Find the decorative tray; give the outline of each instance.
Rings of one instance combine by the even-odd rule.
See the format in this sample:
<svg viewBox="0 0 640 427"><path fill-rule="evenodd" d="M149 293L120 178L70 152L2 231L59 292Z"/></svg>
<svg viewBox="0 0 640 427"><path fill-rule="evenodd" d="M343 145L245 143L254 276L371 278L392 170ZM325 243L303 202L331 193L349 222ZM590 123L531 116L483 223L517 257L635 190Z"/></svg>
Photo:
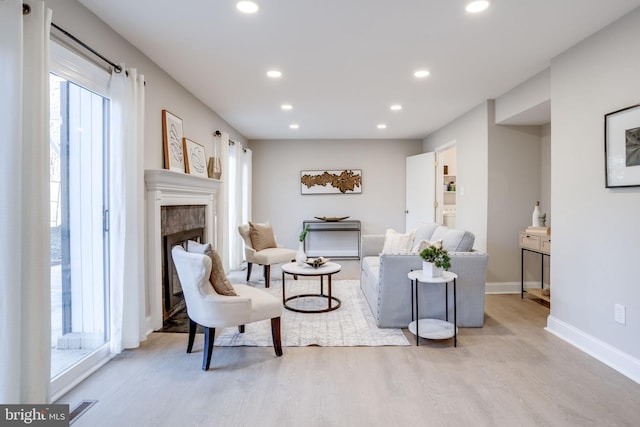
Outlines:
<svg viewBox="0 0 640 427"><path fill-rule="evenodd" d="M307 264L314 268L317 268L321 266L330 261L330 259L328 258L321 257L317 258L307 258L306 263Z"/></svg>
<svg viewBox="0 0 640 427"><path fill-rule="evenodd" d="M316 218L316 219L328 222L336 222L341 221L345 219L349 218L349 216L344 216L346 217L313 217Z"/></svg>

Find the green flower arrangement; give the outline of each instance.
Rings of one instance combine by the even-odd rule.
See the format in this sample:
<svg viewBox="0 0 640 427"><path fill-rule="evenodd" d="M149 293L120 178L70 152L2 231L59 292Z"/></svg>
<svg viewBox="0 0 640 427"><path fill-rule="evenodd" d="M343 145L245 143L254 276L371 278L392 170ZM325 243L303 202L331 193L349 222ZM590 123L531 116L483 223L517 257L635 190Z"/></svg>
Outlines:
<svg viewBox="0 0 640 427"><path fill-rule="evenodd" d="M309 230L310 226L307 224L301 232L299 236L299 242L303 242L305 239Z"/></svg>
<svg viewBox="0 0 640 427"><path fill-rule="evenodd" d="M420 252L420 257L426 262L431 262L437 267L443 270L448 270L451 266L450 261L450 257L447 251L440 246L442 245L434 246L436 245L431 245Z"/></svg>

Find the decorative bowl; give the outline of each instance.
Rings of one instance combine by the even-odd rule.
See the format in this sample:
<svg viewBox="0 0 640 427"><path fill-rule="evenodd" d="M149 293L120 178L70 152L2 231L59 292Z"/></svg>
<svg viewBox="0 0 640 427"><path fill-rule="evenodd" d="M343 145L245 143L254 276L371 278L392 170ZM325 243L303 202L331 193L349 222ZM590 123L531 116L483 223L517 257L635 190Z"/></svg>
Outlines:
<svg viewBox="0 0 640 427"><path fill-rule="evenodd" d="M317 258L307 258L306 263L310 266L314 268L318 268L326 263L330 261L330 259L328 258L321 257Z"/></svg>
<svg viewBox="0 0 640 427"><path fill-rule="evenodd" d="M315 217L316 219L328 222L336 222L341 221L345 219L349 218L349 216L344 216L346 217Z"/></svg>

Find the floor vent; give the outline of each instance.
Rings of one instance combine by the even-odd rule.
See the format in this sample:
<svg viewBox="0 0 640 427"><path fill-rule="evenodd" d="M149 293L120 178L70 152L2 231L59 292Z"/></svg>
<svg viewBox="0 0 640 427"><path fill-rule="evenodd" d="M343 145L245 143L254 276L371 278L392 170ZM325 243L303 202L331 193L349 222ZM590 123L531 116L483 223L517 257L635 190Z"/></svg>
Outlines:
<svg viewBox="0 0 640 427"><path fill-rule="evenodd" d="M97 403L97 400L83 400L71 410L69 416L70 420L70 424L72 424L83 414L92 406Z"/></svg>

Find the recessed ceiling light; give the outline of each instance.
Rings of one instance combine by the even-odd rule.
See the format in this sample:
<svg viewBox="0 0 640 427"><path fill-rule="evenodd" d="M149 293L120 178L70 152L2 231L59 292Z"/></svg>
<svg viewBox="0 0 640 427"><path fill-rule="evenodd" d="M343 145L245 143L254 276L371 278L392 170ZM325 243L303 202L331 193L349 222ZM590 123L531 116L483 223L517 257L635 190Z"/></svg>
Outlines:
<svg viewBox="0 0 640 427"><path fill-rule="evenodd" d="M387 125L385 124L378 124L377 127L379 129L386 129L387 127Z"/></svg>
<svg viewBox="0 0 640 427"><path fill-rule="evenodd" d="M490 3L489 1L485 0L479 0L477 1L473 1L467 4L466 9L467 12L472 13L477 13L481 12L485 10L489 7Z"/></svg>
<svg viewBox="0 0 640 427"><path fill-rule="evenodd" d="M292 129L298 129L299 127L299 125L297 124L290 124L289 128L290 127Z"/></svg>
<svg viewBox="0 0 640 427"><path fill-rule="evenodd" d="M254 1L250 1L244 0L242 1L238 1L236 4L237 9L242 12L244 13L251 14L257 12L259 8L258 3Z"/></svg>
<svg viewBox="0 0 640 427"><path fill-rule="evenodd" d="M282 110L292 110L292 105L288 104L282 104L281 107Z"/></svg>
<svg viewBox="0 0 640 427"><path fill-rule="evenodd" d="M267 72L267 76L271 78L279 78L282 76L282 72L281 72L277 70L270 70L268 71Z"/></svg>
<svg viewBox="0 0 640 427"><path fill-rule="evenodd" d="M427 70L419 70L414 72L414 76L418 78L422 78L426 77L430 75L430 72Z"/></svg>
<svg viewBox="0 0 640 427"><path fill-rule="evenodd" d="M390 109L394 111L398 111L402 109L402 106L398 104L393 104L395 105L391 105Z"/></svg>

